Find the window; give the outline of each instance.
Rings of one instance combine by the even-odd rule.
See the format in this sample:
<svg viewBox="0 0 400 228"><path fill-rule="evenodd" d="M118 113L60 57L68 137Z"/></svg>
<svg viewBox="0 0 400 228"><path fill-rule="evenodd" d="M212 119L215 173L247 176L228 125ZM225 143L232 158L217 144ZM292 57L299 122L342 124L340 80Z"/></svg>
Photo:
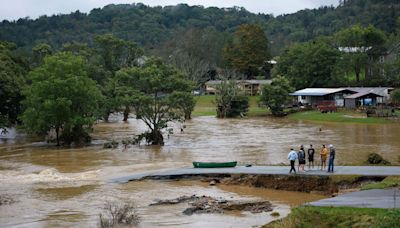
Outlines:
<svg viewBox="0 0 400 228"><path fill-rule="evenodd" d="M302 101L303 100L306 100L306 96L301 96Z"/></svg>

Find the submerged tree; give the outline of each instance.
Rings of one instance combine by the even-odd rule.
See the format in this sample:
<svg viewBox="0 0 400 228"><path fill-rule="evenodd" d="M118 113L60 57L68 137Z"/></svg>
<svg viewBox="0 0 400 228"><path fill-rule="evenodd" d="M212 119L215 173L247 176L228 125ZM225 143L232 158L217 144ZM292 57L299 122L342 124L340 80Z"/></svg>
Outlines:
<svg viewBox="0 0 400 228"><path fill-rule="evenodd" d="M23 97L21 93L22 88L25 84L25 77L26 69L20 64L20 60L12 54L12 50L15 49L15 44L6 42L0 42L0 135L5 128L5 127L9 127L17 122L17 118L21 111L20 102Z"/></svg>
<svg viewBox="0 0 400 228"><path fill-rule="evenodd" d="M67 52L61 52L53 56L44 58L44 64L34 70L28 75L32 83L22 93L27 97L24 101L25 110L22 116L23 123L28 131L41 135L47 135L51 130L55 130L56 134L57 145L60 145L61 140L66 144L75 143L80 144L87 142L90 138L88 132L91 128L98 115L98 102L101 97L101 94L97 87L95 82L87 76L85 64L83 59Z"/></svg>
<svg viewBox="0 0 400 228"><path fill-rule="evenodd" d="M289 93L293 91L294 90L290 85L289 81L285 78L280 76L276 76L273 80L271 84L266 84L262 89L262 93L260 98L260 102L269 108L274 116L280 116L284 115L284 106L290 99Z"/></svg>
<svg viewBox="0 0 400 228"><path fill-rule="evenodd" d="M249 100L247 96L239 89L235 81L230 81L224 80L217 86L216 91L215 101L217 108L217 117L219 118L234 117L246 115L248 111L249 105Z"/></svg>
<svg viewBox="0 0 400 228"><path fill-rule="evenodd" d="M192 87L192 83L186 79L182 74L173 67L164 64L159 60L155 59L151 59L142 67L125 68L118 72L119 78L123 78L127 82L131 83L124 87L119 87L120 91L125 90L125 94L131 94L123 100L128 104L131 103L137 119L141 119L148 127L150 131L145 134L147 142L156 145L163 145L164 141L163 139L162 130L166 128L168 123L175 120L181 121L188 116L188 110L186 109L188 104L193 104L193 96L191 95Z"/></svg>

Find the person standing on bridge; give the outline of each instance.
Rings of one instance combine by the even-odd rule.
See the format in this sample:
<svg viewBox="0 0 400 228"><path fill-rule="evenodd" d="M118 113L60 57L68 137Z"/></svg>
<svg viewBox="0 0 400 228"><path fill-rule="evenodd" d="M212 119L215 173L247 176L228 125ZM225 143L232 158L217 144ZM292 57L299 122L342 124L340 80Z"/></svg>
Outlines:
<svg viewBox="0 0 400 228"><path fill-rule="evenodd" d="M328 168L328 172L329 172L333 173L334 171L334 164L335 154L335 150L332 144L330 144L329 147L329 157Z"/></svg>
<svg viewBox="0 0 400 228"><path fill-rule="evenodd" d="M295 162L298 157L297 153L292 147L291 150L288 155L288 159L290 162L291 168L289 173L292 173L293 170L295 174L296 173L295 164Z"/></svg>
<svg viewBox="0 0 400 228"><path fill-rule="evenodd" d="M298 153L298 157L299 163L298 170L300 171L302 171L300 170L305 171L304 168L306 161L306 157L304 147L302 144Z"/></svg>
<svg viewBox="0 0 400 228"><path fill-rule="evenodd" d="M315 149L314 149L312 144L310 144L310 147L307 152L308 156L309 163L308 164L310 170L311 168L311 164L313 169L314 169L314 159Z"/></svg>
<svg viewBox="0 0 400 228"><path fill-rule="evenodd" d="M326 162L328 155L328 151L325 145L322 145L322 148L320 153L321 159L321 170L325 170L326 166Z"/></svg>

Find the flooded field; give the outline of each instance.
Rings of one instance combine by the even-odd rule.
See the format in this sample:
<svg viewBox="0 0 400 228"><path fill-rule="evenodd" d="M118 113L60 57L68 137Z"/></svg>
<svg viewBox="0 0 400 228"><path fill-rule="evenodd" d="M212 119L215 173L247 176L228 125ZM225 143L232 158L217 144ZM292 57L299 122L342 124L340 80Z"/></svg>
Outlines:
<svg viewBox="0 0 400 228"><path fill-rule="evenodd" d="M248 213L216 214L207 214L187 216L182 214L186 204L150 207L148 205L158 199L170 199L185 195L197 194L234 199L262 199L271 201L278 212L283 216L289 212L290 207L321 198L322 196L302 193L278 191L237 186L216 185L211 187L206 183L195 181L163 182L147 181L118 184L112 182L113 178L146 171L190 166L192 161L217 161L236 160L243 165L248 163L261 165L286 163L287 152L292 147L298 148L302 144L308 146L311 142L318 150L322 144L333 144L337 150L337 164L362 164L370 153L375 151L394 164L398 164L400 153L400 125L324 124L318 124L279 119L266 119L262 118L221 120L211 117L199 117L185 123L184 133L180 132L180 124L171 125L175 133L169 136L165 135L166 144L162 147L150 146L130 146L126 148L121 146L117 149L103 149L102 144L105 140L126 138L145 131L145 125L131 118L128 124L118 120L111 123L100 123L95 126L93 145L85 148L58 148L12 132L10 136L0 138L0 194L15 201L0 206L0 226L35 227L96 227L98 216L105 202L115 200L134 201L141 217L143 227L155 227L160 226L181 227L245 227L264 224L274 219L267 213L254 214Z"/></svg>

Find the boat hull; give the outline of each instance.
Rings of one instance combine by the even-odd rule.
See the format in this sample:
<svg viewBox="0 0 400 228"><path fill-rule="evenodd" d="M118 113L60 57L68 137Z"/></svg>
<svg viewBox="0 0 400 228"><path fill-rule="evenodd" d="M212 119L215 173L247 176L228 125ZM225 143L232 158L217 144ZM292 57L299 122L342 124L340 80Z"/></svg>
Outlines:
<svg viewBox="0 0 400 228"><path fill-rule="evenodd" d="M235 161L231 162L193 162L193 166L196 168L218 168L235 167L237 164L237 162Z"/></svg>

